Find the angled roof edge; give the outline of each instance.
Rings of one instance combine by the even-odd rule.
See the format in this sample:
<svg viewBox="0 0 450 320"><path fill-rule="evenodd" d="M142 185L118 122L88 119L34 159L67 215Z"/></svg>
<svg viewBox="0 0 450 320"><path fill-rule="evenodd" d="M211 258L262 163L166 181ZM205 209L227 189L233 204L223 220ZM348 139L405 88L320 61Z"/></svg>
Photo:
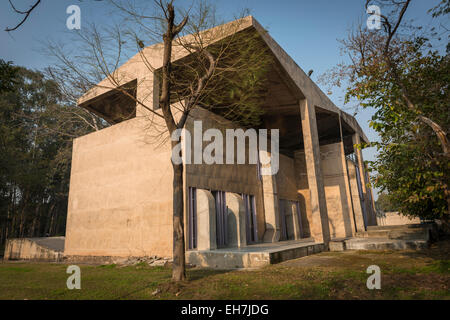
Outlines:
<svg viewBox="0 0 450 320"><path fill-rule="evenodd" d="M358 133L363 141L368 143L369 141L356 119L336 106L318 86L298 65L274 39L268 33L253 16L248 16L201 32L204 33L219 31L226 31L220 36L210 43L212 44L234 33L242 31L253 27L258 33L272 52L288 76L307 99L317 106L333 113L340 114L342 118L354 131ZM162 59L163 43L158 43L147 47L135 55L121 66L114 71L116 77L120 77L122 84L137 79L138 83L142 80L149 79L148 68L142 60L141 55L145 55L146 59L150 61L154 69L158 69L162 67ZM106 78L96 86L87 91L85 94L78 99L77 104L81 106L107 92L114 89L111 85L107 85L112 81ZM189 52L178 46L174 46L173 50L172 61L178 60L189 55ZM238 26L231 32L227 32L227 29L234 25ZM182 38L187 39L193 35L187 35Z"/></svg>

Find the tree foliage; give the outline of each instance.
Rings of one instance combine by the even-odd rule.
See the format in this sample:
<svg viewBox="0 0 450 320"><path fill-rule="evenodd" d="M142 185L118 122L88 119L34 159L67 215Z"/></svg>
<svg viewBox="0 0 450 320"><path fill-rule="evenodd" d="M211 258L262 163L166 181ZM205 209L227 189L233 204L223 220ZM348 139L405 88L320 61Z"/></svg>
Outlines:
<svg viewBox="0 0 450 320"><path fill-rule="evenodd" d="M64 234L68 196L72 143L72 139L92 131L93 127L88 125L88 116L85 111L67 103L67 99L56 82L45 77L42 73L11 65L0 60L2 89L0 93L0 246L6 238L27 237Z"/></svg>
<svg viewBox="0 0 450 320"><path fill-rule="evenodd" d="M371 163L371 168L376 174L374 178L375 186L388 193L391 202L402 214L427 218L448 218L449 202L448 184L450 180L449 146L447 137L450 126L450 101L448 92L450 68L450 59L449 54L438 49L448 43L448 32L444 30L438 37L435 28L428 29L407 23L402 19L411 1L380 0L366 2L382 5L382 12L390 12L381 16L384 27L380 30L370 30L360 27L350 33L347 39L341 41L343 52L351 58L349 63L342 63L329 74L333 85L346 85L346 102L357 101L362 108L371 108L375 111L369 125L380 135L380 140L371 144L378 149L377 159ZM434 8L435 17L447 17L448 13L445 8L449 3L444 0L440 6Z"/></svg>
<svg viewBox="0 0 450 320"><path fill-rule="evenodd" d="M385 193L378 194L378 198L376 202L375 200L375 206L377 211L380 212L391 212L398 211L398 208L391 202L393 202L389 194Z"/></svg>

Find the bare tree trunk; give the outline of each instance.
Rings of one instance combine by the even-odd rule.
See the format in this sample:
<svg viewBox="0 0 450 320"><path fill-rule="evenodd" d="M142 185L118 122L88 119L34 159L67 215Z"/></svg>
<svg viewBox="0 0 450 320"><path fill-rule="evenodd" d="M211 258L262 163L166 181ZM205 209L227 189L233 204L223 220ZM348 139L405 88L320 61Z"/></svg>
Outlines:
<svg viewBox="0 0 450 320"><path fill-rule="evenodd" d="M183 213L184 206L183 203L183 165L172 164L174 176L173 179L173 262L172 279L175 281L181 281L186 279L185 270L185 251L184 236ZM163 37L164 43L163 63L162 74L162 83L160 100L160 104L164 117L165 122L170 135L178 128L173 116L170 106L171 88L171 79L170 81L172 50L173 40L187 22L187 17L182 21L180 25L176 26L174 22L175 18L175 12L171 2L167 7L167 30ZM177 143L172 142L172 148Z"/></svg>
<svg viewBox="0 0 450 320"><path fill-rule="evenodd" d="M182 281L186 279L185 266L185 252L184 229L184 221L183 217L184 203L183 180L183 164L179 165L173 164L173 174L174 172L173 181L173 263L172 280L177 281Z"/></svg>

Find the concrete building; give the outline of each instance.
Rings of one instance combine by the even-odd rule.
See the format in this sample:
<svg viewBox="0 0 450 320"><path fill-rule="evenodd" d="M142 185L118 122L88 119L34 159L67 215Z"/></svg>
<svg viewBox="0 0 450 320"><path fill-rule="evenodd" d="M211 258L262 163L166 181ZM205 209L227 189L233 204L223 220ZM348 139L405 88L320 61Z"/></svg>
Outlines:
<svg viewBox="0 0 450 320"><path fill-rule="evenodd" d="M376 223L371 189L367 187L368 175L365 169L361 152L353 144L369 141L355 119L335 106L323 92L268 34L252 16L240 20L239 30L257 33L273 55L275 62L269 74L270 84L268 98L261 107L264 111L262 128L280 129L279 172L273 176L259 176L260 166L256 164L230 165L185 164L184 177L186 246L188 261L201 265L242 266L256 265L242 260L251 258L240 256L240 262L227 263L226 258L217 263L212 254L252 252L260 255L258 259L285 259L276 255L276 248L306 248L306 253L326 249L330 239L348 238ZM108 89L101 83L79 99L79 105L92 111L114 124L110 127L74 140L71 179L64 255L69 256L143 256L156 255L169 258L172 254L172 171L170 142L155 143L154 137L164 135L162 121L154 117L149 126L148 111L132 99ZM138 53L116 71L137 97L158 109L158 84ZM194 120L201 120L204 131L210 128L235 128L236 124L204 109L196 108L185 127L191 130ZM162 45L158 44L142 50L145 57L158 69L162 63ZM174 61L189 55L184 50L174 52Z"/></svg>

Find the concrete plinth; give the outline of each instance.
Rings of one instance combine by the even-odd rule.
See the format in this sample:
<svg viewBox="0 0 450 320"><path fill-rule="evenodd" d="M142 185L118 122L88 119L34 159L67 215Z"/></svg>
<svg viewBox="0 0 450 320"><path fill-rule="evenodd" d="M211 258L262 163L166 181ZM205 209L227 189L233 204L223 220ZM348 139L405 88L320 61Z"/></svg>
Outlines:
<svg viewBox="0 0 450 320"><path fill-rule="evenodd" d="M231 248L203 251L188 251L186 254L186 259L188 263L198 266L212 268L228 269L245 268L256 268L271 264L279 263L288 260L294 259L324 251L324 244L315 242L310 239L304 239L296 241L284 241L276 243L265 243L252 245L242 248Z"/></svg>

